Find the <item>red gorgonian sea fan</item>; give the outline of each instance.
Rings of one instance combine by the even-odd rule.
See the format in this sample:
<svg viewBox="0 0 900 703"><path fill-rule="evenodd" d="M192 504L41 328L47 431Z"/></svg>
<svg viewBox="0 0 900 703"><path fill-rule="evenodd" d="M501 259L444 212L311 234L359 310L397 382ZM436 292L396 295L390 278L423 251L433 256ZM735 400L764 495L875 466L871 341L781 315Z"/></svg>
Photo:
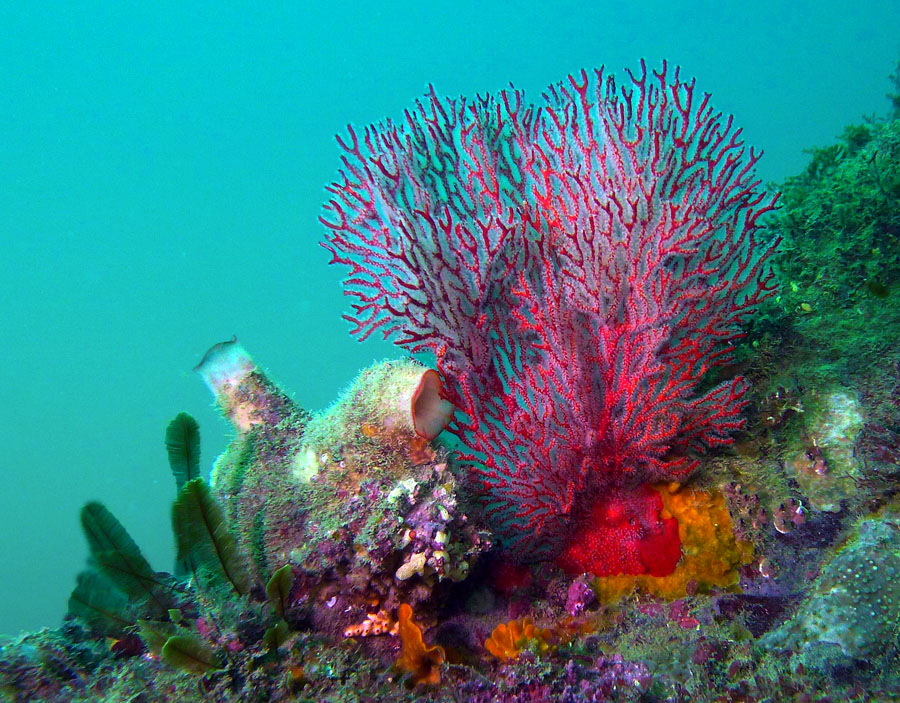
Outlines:
<svg viewBox="0 0 900 703"><path fill-rule="evenodd" d="M433 90L397 123L386 121L341 140L343 168L322 217L333 262L350 268L344 291L355 300L348 318L360 340L378 331L411 352L432 352L457 413L452 429L464 445L463 458L483 480L489 513L506 547L521 558L553 558L598 502L660 480L682 480L697 466L696 453L726 441L740 425L746 382L737 377L710 388L706 372L731 361L732 342L741 336L741 322L776 288L768 261L778 242L760 243L758 220L777 200L761 190L753 169L759 155L745 147L730 118L713 111L706 96L665 67L649 73L644 64L620 86L602 71L584 72L550 87L537 105L526 104L522 91L510 90L472 100L438 99Z"/></svg>

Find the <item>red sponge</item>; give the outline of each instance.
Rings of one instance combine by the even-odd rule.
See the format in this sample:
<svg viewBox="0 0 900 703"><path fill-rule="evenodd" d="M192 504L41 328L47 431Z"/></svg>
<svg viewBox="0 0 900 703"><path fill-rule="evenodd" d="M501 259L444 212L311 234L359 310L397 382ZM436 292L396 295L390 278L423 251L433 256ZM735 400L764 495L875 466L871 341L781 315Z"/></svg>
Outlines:
<svg viewBox="0 0 900 703"><path fill-rule="evenodd" d="M660 517L663 505L660 494L647 484L632 489L621 489L606 495L593 505L587 523L576 530L568 544L555 563L569 574L591 573L601 576L648 574L654 576L665 576L673 572L682 553L677 519Z"/></svg>

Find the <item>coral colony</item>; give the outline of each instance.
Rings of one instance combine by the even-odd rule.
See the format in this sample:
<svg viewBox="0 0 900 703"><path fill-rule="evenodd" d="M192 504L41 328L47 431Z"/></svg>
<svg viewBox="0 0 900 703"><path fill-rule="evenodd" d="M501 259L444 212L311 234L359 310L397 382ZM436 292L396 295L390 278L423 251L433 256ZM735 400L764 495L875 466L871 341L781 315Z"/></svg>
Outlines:
<svg viewBox="0 0 900 703"><path fill-rule="evenodd" d="M668 574L680 557L677 523L660 518L661 500L648 483L685 480L697 466L696 452L727 442L741 421L747 387L743 378L714 375L728 364L741 323L776 288L768 262L778 242L760 243L758 218L774 207L775 198L762 192L752 170L758 156L745 148L731 122L666 65L651 73L643 66L620 86L604 72L582 73L551 87L538 105L528 105L521 92L511 90L477 100L441 100L432 90L401 122L372 126L342 142L344 167L323 215L332 262L351 268L344 289L356 302L348 319L361 340L378 331L412 353L433 353L445 384L444 394L458 410L452 430L464 444L463 459L482 479L493 524L514 558L557 558L569 572Z"/></svg>
<svg viewBox="0 0 900 703"><path fill-rule="evenodd" d="M330 407L310 413L272 381L235 338L212 346L196 368L235 434L205 479L197 422L179 413L165 431L165 447L176 485L171 517L177 555L172 573L153 568L123 526L104 504L91 500L80 513L90 556L76 582L62 628L26 634L0 647L0 701L260 703L338 701L520 703L753 703L757 701L895 701L900 662L900 345L888 336L900 328L899 268L888 246L900 222L900 119L849 130L844 146L816 151L807 173L786 183L783 211L760 220L776 206L753 174L758 155L742 144L739 130L674 70L642 66L619 83L601 71L570 76L532 105L515 89L476 99L439 99L433 90L398 122L371 126L340 139L344 164L321 216L332 262L348 268L349 321L360 340L379 333L421 359L381 361L363 369ZM857 268L806 257L847 278L830 282L779 252L805 252L811 227L826 252L852 252ZM850 174L853 188L835 189L836 174ZM827 339L836 328L856 330L852 339ZM838 210L861 240L836 225ZM879 271L879 280L859 281L858 271ZM752 339L737 343L752 319Z"/></svg>

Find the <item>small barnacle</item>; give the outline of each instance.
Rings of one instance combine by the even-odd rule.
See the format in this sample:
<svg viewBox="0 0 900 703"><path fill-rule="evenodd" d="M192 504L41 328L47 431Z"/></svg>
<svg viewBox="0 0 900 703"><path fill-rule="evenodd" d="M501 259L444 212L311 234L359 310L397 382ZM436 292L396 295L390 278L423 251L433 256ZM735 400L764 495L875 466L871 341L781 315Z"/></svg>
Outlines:
<svg viewBox="0 0 900 703"><path fill-rule="evenodd" d="M774 578L777 573L771 561L767 558L763 557L759 562L758 571L764 578L769 579Z"/></svg>
<svg viewBox="0 0 900 703"><path fill-rule="evenodd" d="M787 534L791 532L792 526L797 526L801 525L806 521L807 511L801 502L792 498L781 504L773 513L773 524L776 530L782 534Z"/></svg>
<svg viewBox="0 0 900 703"><path fill-rule="evenodd" d="M791 527L789 522L785 518L780 515L776 513L776 514L773 518L773 523L775 530L781 534L787 534L791 531Z"/></svg>

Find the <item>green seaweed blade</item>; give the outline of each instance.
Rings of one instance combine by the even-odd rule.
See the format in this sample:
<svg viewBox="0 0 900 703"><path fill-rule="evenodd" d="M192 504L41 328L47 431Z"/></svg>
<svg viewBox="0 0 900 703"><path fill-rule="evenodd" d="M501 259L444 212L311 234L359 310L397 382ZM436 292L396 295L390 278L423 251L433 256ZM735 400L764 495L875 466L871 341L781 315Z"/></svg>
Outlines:
<svg viewBox="0 0 900 703"><path fill-rule="evenodd" d="M83 571L78 575L76 586L69 598L68 613L79 617L104 634L114 636L121 636L127 628L136 624L128 612L129 600L107 578L94 571Z"/></svg>
<svg viewBox="0 0 900 703"><path fill-rule="evenodd" d="M160 575L156 574L124 527L104 505L98 502L90 502L83 507L81 513L81 523L88 542L93 563L112 583L127 595L133 598L147 598L164 612L169 606L161 597L160 590L171 590L171 585L166 583Z"/></svg>
<svg viewBox="0 0 900 703"><path fill-rule="evenodd" d="M252 580L246 566L246 561L227 525L221 507L212 495L208 486L201 477L186 482L173 505L172 515L173 529L176 539L178 563L193 572L203 571L216 580L227 583L239 595L246 595L250 591Z"/></svg>
<svg viewBox="0 0 900 703"><path fill-rule="evenodd" d="M194 673L204 674L212 670L223 668L221 662L216 652L204 641L193 635L176 635L168 638L161 650L161 655L164 661L177 668Z"/></svg>
<svg viewBox="0 0 900 703"><path fill-rule="evenodd" d="M277 615L282 618L286 617L284 616L290 601L290 594L294 580L293 572L291 568L290 564L286 564L273 573L266 585L266 593L268 601Z"/></svg>
<svg viewBox="0 0 900 703"><path fill-rule="evenodd" d="M194 479L200 477L200 441L199 426L195 419L187 413L183 412L177 415L169 424L166 431L165 442L171 469L176 481L177 491L181 491L185 483Z"/></svg>

